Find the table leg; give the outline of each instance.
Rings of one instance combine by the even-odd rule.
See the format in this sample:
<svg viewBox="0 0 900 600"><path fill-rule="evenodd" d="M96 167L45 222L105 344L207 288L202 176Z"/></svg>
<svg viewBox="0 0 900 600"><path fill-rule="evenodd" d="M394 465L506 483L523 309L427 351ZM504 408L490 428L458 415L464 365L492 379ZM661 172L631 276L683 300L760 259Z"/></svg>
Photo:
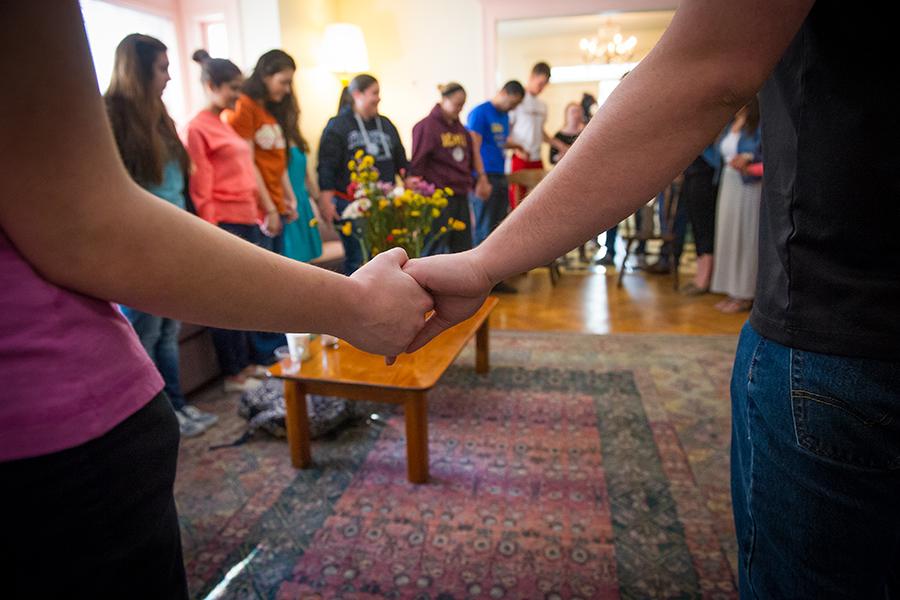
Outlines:
<svg viewBox="0 0 900 600"><path fill-rule="evenodd" d="M311 464L310 439L305 387L301 382L285 380L285 400L286 414L285 421L292 465L297 468L309 468Z"/></svg>
<svg viewBox="0 0 900 600"><path fill-rule="evenodd" d="M489 325L490 319L489 315L476 332L476 372L479 374L486 374L490 371L489 358L489 333L490 329Z"/></svg>
<svg viewBox="0 0 900 600"><path fill-rule="evenodd" d="M427 398L426 393L422 392L411 397L405 401L405 411L408 478L410 482L419 484L427 483L429 476L427 405Z"/></svg>

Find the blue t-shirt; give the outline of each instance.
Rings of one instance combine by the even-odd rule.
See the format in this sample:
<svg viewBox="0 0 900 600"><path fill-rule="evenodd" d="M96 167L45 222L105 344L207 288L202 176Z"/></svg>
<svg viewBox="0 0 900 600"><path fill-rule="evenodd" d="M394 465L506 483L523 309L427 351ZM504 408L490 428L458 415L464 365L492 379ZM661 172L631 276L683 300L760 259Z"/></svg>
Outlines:
<svg viewBox="0 0 900 600"><path fill-rule="evenodd" d="M467 128L479 134L483 139L481 147L481 155L486 173L503 174L505 170L505 157L503 148L507 141L509 130L509 120L508 113L497 110L489 100L475 107L468 115Z"/></svg>

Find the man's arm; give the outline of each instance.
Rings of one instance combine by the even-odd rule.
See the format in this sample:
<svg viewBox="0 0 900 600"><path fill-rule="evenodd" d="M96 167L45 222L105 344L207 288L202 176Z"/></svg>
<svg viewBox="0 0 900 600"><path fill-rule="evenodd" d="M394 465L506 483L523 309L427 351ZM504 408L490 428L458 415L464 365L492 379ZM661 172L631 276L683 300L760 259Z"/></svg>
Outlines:
<svg viewBox="0 0 900 600"><path fill-rule="evenodd" d="M203 324L234 329L328 332L372 351L396 353L398 338L418 332L431 301L413 280L399 270L406 260L396 251L360 277L348 278L276 255L241 240L140 189L128 176L118 155L97 88L78 2L69 0L48 11L45 3L21 2L9 6L0 25L0 78L16 82L16 93L4 95L0 119L0 180L5 188L0 196L0 227L28 263L49 282L90 296L122 303L152 313ZM47 89L46 73L54 73L54 90Z"/></svg>
<svg viewBox="0 0 900 600"><path fill-rule="evenodd" d="M802 24L815 0L755 0L739 4L723 3L716 0L683 0L663 38L620 85L597 113L561 162L529 195L529 200L512 213L484 243L470 252L409 263L406 270L436 294L436 315L412 350L446 326L472 314L494 282L547 263L623 219L663 188L692 161L742 105L759 89Z"/></svg>

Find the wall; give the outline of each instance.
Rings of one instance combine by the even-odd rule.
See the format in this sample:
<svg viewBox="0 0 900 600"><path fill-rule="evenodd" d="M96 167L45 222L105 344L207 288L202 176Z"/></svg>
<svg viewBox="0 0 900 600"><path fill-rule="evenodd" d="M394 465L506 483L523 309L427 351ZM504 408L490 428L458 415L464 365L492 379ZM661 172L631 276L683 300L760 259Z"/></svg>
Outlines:
<svg viewBox="0 0 900 600"><path fill-rule="evenodd" d="M531 68L537 62L546 60L551 66L580 65L583 61L578 45L580 38L593 34L596 30L574 31L550 35L532 36L505 35L503 26L497 40L497 76L500 83L512 79L518 79L525 85ZM570 102L579 102L582 94L586 92L598 97L599 82L567 83L555 83L551 82L541 95L541 99L548 105L548 118L546 130L551 136L563 126L565 106ZM639 42L632 60L637 61L647 54L663 34L664 28L645 28L644 29L623 31L624 35L636 34ZM543 148L545 161L549 164L549 147ZM540 19L535 28L540 29Z"/></svg>
<svg viewBox="0 0 900 600"><path fill-rule="evenodd" d="M283 45L301 64L301 72L296 81L304 114L302 124L304 133L315 147L327 119L335 113L340 89L336 77L318 67L315 57L325 25L335 21L355 23L362 28L367 45L371 73L380 80L382 100L379 110L396 124L409 154L411 150L411 131L414 124L426 115L438 98L437 85L452 80L459 81L469 92L469 108L485 99L483 52L481 41L481 7L478 0L344 0L328 2L321 0L280 0Z"/></svg>

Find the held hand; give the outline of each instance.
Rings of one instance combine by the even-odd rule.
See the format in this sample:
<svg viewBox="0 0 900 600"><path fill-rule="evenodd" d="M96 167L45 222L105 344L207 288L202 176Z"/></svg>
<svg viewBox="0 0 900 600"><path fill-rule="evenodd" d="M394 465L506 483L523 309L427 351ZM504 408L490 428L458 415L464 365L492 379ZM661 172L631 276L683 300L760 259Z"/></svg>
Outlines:
<svg viewBox="0 0 900 600"><path fill-rule="evenodd" d="M739 154L733 157L729 163L729 166L743 173L750 162L752 158L752 155L743 154Z"/></svg>
<svg viewBox="0 0 900 600"><path fill-rule="evenodd" d="M404 267L404 271L416 279L421 286L431 293L434 299L434 312L422 329L406 350L408 352L416 351L442 332L472 316L482 306L492 287L493 283L477 259L477 255L472 250L458 254L442 255L408 261Z"/></svg>
<svg viewBox="0 0 900 600"><path fill-rule="evenodd" d="M492 191L492 186L489 181L486 177L480 177L477 182L475 188L475 195L480 199L484 201L490 198Z"/></svg>
<svg viewBox="0 0 900 600"><path fill-rule="evenodd" d="M274 237L281 233L283 225L280 216L277 211L272 211L267 214L261 226L263 233L270 237Z"/></svg>
<svg viewBox="0 0 900 600"><path fill-rule="evenodd" d="M287 223L291 223L297 220L299 216L297 209L295 205L289 205L287 214L285 216L285 220Z"/></svg>
<svg viewBox="0 0 900 600"><path fill-rule="evenodd" d="M396 248L377 255L350 277L356 287L354 298L358 300L354 305L355 311L347 320L350 333L341 335L355 346L365 351L394 357L403 352L426 325L425 315L435 307L431 296L409 275L402 270L408 259L405 250Z"/></svg>
<svg viewBox="0 0 900 600"><path fill-rule="evenodd" d="M327 223L331 223L335 222L339 220L339 216L336 208L334 204L330 202L327 202L319 204L319 209L323 222Z"/></svg>

